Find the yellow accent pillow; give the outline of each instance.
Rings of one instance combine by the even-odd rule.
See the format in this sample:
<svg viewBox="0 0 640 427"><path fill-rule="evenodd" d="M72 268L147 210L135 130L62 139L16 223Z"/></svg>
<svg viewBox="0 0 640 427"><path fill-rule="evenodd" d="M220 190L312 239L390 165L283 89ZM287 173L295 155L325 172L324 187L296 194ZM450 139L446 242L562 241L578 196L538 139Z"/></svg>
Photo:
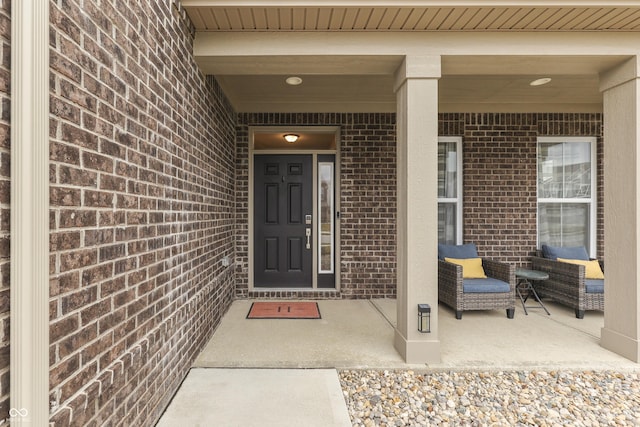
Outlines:
<svg viewBox="0 0 640 427"><path fill-rule="evenodd" d="M588 260L590 261L582 260L578 260L557 258L558 261L568 263L581 265L585 265L585 279L604 279L604 274L597 260Z"/></svg>
<svg viewBox="0 0 640 427"><path fill-rule="evenodd" d="M463 278L466 279L483 278L487 278L482 265L482 258L470 258L464 259L446 258L445 256L445 261L460 265L463 267Z"/></svg>

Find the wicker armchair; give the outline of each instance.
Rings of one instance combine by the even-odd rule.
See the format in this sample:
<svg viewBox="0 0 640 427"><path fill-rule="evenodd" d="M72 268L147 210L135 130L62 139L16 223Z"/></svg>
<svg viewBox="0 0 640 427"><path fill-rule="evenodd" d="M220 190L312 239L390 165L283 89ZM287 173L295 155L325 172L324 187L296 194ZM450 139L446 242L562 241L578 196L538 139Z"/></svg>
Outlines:
<svg viewBox="0 0 640 427"><path fill-rule="evenodd" d="M593 310L604 311L604 292L587 292L588 279L585 279L585 266L573 264L558 261L542 257L540 252L538 256L532 257L532 269L544 272L549 275L549 279L537 282L535 286L538 295L542 298L550 298L561 304L565 305L575 310L576 319L583 319L586 310ZM601 267L604 272L604 265L602 261L599 261Z"/></svg>
<svg viewBox="0 0 640 427"><path fill-rule="evenodd" d="M464 281L462 271L462 266L439 259L438 264L438 279L439 301L454 309L457 319L461 319L463 311L476 310L483 310L506 309L507 317L511 320L514 316L516 296L515 291L515 268L512 264L482 258L482 265L486 275L491 279L496 279L509 284L509 292L464 292Z"/></svg>

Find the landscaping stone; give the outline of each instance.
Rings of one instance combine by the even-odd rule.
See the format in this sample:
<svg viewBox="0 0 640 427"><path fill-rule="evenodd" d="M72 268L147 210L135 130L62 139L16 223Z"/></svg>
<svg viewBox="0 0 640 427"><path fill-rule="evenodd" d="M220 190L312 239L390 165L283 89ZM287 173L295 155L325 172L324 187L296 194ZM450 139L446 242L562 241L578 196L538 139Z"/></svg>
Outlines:
<svg viewBox="0 0 640 427"><path fill-rule="evenodd" d="M429 372L378 370L343 370L339 376L353 426L425 426L429 425L452 426L640 426L640 374L636 372L625 373L606 371L523 371L473 372Z"/></svg>

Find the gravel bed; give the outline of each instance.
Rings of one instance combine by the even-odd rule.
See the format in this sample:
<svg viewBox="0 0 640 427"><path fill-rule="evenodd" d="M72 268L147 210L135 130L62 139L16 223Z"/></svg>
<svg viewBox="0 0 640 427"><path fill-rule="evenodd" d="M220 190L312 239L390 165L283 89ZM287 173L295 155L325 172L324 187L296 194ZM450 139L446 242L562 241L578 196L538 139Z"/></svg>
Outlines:
<svg viewBox="0 0 640 427"><path fill-rule="evenodd" d="M605 371L507 371L485 372L425 372L381 370L345 370L338 373L353 426L594 426L640 426L640 374L636 372L628 373Z"/></svg>

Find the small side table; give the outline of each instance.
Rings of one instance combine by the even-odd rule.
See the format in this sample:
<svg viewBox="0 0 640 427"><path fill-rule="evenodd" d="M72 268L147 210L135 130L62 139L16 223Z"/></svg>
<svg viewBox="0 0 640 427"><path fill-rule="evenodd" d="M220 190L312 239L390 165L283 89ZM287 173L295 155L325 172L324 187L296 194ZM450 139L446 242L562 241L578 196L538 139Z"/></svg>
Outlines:
<svg viewBox="0 0 640 427"><path fill-rule="evenodd" d="M522 303L525 315L528 315L527 308L538 308L542 307L549 316L550 313L540 299L531 281L535 281L548 280L549 274L539 271L520 268L517 268L515 272L517 281L516 286L516 291ZM524 297L522 296L523 291L527 291L532 294L541 307L531 306L527 307L525 303L529 296L529 294Z"/></svg>

